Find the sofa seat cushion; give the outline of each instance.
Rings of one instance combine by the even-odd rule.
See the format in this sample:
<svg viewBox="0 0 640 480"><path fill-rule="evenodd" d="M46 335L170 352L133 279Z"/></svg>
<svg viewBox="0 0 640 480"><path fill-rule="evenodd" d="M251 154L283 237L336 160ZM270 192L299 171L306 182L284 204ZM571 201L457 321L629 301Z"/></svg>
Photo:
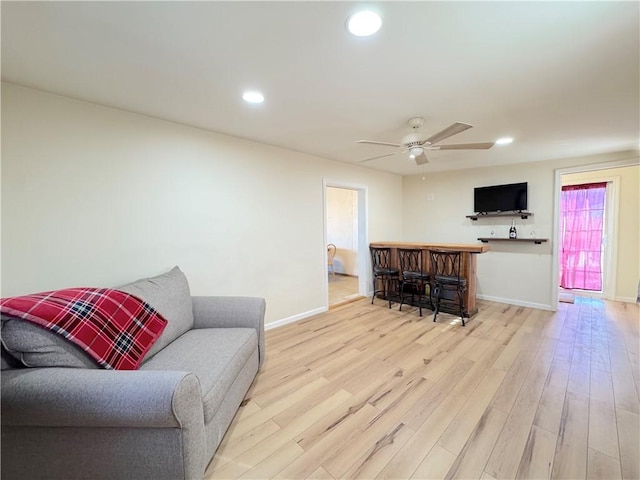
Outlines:
<svg viewBox="0 0 640 480"><path fill-rule="evenodd" d="M200 382L203 398L205 424L214 418L224 399L226 394L253 353L257 351L258 341L255 329L249 328L211 328L189 330L142 365L139 370L156 370L185 371L195 374Z"/></svg>

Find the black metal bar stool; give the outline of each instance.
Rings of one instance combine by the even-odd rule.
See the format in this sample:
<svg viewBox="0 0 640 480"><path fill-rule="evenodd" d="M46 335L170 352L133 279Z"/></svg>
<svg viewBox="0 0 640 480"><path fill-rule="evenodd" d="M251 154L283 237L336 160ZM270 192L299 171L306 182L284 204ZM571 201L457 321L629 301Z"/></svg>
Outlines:
<svg viewBox="0 0 640 480"><path fill-rule="evenodd" d="M391 248L370 247L372 263L373 290L372 305L377 293L383 293L383 298L389 300L389 308L391 308L391 291L390 287L393 282L397 284L398 280L399 270L391 267ZM382 288L377 288L379 283Z"/></svg>
<svg viewBox="0 0 640 480"><path fill-rule="evenodd" d="M431 292L431 302L434 303L433 299L435 296L434 323L440 310L441 302L443 302L452 308L459 307L459 310L463 326L465 325L464 314L464 293L466 290L467 283L466 279L460 276L462 251L454 251L430 250L431 267L431 271L433 278Z"/></svg>
<svg viewBox="0 0 640 480"><path fill-rule="evenodd" d="M400 311L405 299L405 295L411 294L411 304L415 306L415 297L418 297L419 316L422 316L423 299L430 299L426 292L426 288L430 285L430 275L423 268L423 251L420 249L407 249L399 248L398 252L401 276L400 277Z"/></svg>

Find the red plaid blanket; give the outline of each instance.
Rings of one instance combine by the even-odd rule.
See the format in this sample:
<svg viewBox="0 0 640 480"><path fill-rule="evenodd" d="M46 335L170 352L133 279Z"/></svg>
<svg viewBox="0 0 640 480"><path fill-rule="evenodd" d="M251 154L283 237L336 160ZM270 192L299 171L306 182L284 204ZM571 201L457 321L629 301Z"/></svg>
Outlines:
<svg viewBox="0 0 640 480"><path fill-rule="evenodd" d="M127 370L137 369L144 356L166 327L167 321L151 306L138 298L127 293L112 289L92 288L72 288L61 290L7 298L0 300L0 312L9 316L26 320L56 332L82 348L104 368L108 369Z"/></svg>

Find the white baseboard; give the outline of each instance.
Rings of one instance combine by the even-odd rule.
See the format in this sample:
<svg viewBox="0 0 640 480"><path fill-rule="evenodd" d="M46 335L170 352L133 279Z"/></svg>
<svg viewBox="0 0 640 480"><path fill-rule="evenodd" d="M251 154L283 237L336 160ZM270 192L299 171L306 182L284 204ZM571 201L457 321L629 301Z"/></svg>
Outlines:
<svg viewBox="0 0 640 480"><path fill-rule="evenodd" d="M554 308L550 305L524 301L512 299L503 298L490 296L477 294L476 298L489 301L513 305L544 310L552 311L556 311L558 308Z"/></svg>
<svg viewBox="0 0 640 480"><path fill-rule="evenodd" d="M326 307L320 307L318 308L289 317L265 324L265 330L268 330L279 327L302 320L310 317L327 311L329 309Z"/></svg>
<svg viewBox="0 0 640 480"><path fill-rule="evenodd" d="M627 303L637 303L637 299L632 297L615 297L615 301L617 301Z"/></svg>

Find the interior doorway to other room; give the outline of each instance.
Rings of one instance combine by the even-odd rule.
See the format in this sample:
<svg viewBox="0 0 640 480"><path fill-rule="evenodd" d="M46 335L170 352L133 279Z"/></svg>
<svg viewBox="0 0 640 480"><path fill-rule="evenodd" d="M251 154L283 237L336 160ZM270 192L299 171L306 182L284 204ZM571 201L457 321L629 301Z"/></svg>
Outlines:
<svg viewBox="0 0 640 480"><path fill-rule="evenodd" d="M328 265L327 266L327 276L330 307L359 297L358 258L359 239L358 232L358 191L353 189L327 186L326 191L326 211L327 217L326 232ZM333 247L335 245L335 253L331 259Z"/></svg>

